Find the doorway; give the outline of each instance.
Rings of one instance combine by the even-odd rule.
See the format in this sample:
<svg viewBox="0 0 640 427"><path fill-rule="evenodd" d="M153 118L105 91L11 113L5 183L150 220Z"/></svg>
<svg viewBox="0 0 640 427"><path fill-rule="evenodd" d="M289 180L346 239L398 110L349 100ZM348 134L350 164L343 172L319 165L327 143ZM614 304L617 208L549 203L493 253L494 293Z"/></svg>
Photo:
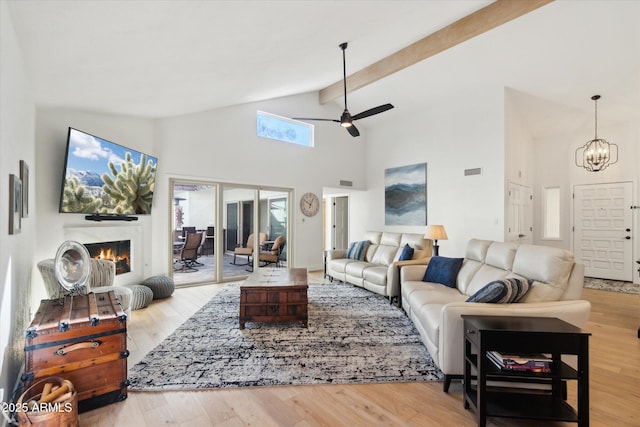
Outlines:
<svg viewBox="0 0 640 427"><path fill-rule="evenodd" d="M347 249L349 242L349 232L348 221L349 215L348 202L349 200L347 196L340 196L336 197L332 197L331 216L331 249Z"/></svg>
<svg viewBox="0 0 640 427"><path fill-rule="evenodd" d="M585 264L585 276L604 279L627 281L633 281L633 250L632 209L632 182L620 182L579 185L574 185L573 214L574 233L573 242L574 252L577 260Z"/></svg>
<svg viewBox="0 0 640 427"><path fill-rule="evenodd" d="M508 192L508 213L507 236L506 241L532 244L533 227L532 222L533 218L532 191L531 187L510 182Z"/></svg>

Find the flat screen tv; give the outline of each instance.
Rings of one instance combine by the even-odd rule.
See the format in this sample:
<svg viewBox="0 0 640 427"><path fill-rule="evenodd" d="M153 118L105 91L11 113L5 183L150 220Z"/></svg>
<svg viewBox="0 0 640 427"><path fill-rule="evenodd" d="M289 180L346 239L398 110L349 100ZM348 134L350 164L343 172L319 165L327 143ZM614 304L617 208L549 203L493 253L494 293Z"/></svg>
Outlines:
<svg viewBox="0 0 640 427"><path fill-rule="evenodd" d="M64 173L60 200L59 213L81 213L97 215L110 215L117 216L150 214L154 190L157 159L153 157L78 130L69 127Z"/></svg>

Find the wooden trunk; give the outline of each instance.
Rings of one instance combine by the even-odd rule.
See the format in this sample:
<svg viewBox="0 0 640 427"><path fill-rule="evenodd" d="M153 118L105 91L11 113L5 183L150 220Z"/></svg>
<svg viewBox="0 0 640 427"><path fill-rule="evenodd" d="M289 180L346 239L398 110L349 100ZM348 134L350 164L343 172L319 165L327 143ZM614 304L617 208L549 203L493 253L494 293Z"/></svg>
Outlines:
<svg viewBox="0 0 640 427"><path fill-rule="evenodd" d="M33 320L26 332L25 353L25 373L22 378L27 388L33 381L44 377L57 376L72 382L78 394L78 407L80 412L126 399L128 382L127 377L127 358L129 354L127 349L126 316L113 292L70 297L66 297L62 300L42 300Z"/></svg>
<svg viewBox="0 0 640 427"><path fill-rule="evenodd" d="M291 269L261 269L250 276L240 287L240 302L239 325L240 329L244 329L246 322L301 322L304 327L308 326L307 270L303 268L295 268Z"/></svg>

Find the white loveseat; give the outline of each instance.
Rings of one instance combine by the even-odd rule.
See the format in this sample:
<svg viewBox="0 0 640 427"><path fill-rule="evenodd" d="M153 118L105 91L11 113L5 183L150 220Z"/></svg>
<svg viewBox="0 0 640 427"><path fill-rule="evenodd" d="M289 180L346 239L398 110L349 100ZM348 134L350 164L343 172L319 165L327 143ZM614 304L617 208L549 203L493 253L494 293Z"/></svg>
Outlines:
<svg viewBox="0 0 640 427"><path fill-rule="evenodd" d="M456 278L456 288L451 288L441 284L422 281L428 266L406 266L401 269L401 306L414 323L434 361L445 375L444 392L448 390L452 378L461 378L463 373L463 322L461 315L467 314L474 315L546 317L555 317L579 327L584 327L588 320L591 307L589 301L581 300L584 276L584 265L574 262L573 254L567 250L535 245L497 242L473 239L468 243L464 260ZM492 281L511 277L532 279L534 284L519 302L505 304L465 302L467 298Z"/></svg>
<svg viewBox="0 0 640 427"><path fill-rule="evenodd" d="M358 286L388 297L392 299L399 296L399 266L421 263L426 263L432 252L432 241L424 239L423 234L367 231L362 240L370 242L363 261L346 258L347 250L333 250L327 252L326 267L326 273L330 278ZM411 260L397 261L406 243L415 250Z"/></svg>

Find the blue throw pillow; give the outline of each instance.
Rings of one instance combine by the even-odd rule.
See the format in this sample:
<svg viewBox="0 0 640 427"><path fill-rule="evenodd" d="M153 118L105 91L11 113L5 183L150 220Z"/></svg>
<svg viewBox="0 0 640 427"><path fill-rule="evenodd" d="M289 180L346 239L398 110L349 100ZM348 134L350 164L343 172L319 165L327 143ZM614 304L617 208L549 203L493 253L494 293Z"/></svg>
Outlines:
<svg viewBox="0 0 640 427"><path fill-rule="evenodd" d="M413 256L414 252L414 249L407 244L405 244L400 255L398 260L400 261L411 260Z"/></svg>
<svg viewBox="0 0 640 427"><path fill-rule="evenodd" d="M456 286L456 281L457 275L463 263L463 258L451 258L436 256L431 258L422 281L429 282L439 283L455 289Z"/></svg>
<svg viewBox="0 0 640 427"><path fill-rule="evenodd" d="M468 298L465 302L496 303L514 303L521 299L528 291L531 286L531 282L527 279L523 280L516 278L507 278L509 279L497 280L489 283L479 290L473 295Z"/></svg>
<svg viewBox="0 0 640 427"><path fill-rule="evenodd" d="M350 243L346 253L346 258L357 260L364 260L368 246L369 246L369 241L361 241L355 242Z"/></svg>

